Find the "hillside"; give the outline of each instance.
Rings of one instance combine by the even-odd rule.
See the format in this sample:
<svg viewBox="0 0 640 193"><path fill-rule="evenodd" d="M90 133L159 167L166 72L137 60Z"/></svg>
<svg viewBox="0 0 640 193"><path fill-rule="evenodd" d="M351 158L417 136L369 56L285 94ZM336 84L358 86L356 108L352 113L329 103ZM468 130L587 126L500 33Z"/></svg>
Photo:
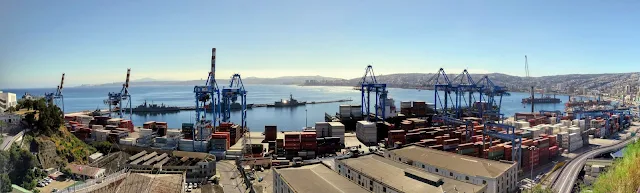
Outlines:
<svg viewBox="0 0 640 193"><path fill-rule="evenodd" d="M640 142L635 142L626 147L623 158L615 161L614 165L605 173L600 175L596 180L592 187L583 187L582 193L588 190L595 193L624 192L637 192L640 188Z"/></svg>
<svg viewBox="0 0 640 193"><path fill-rule="evenodd" d="M528 86L532 83L542 92L548 93L552 92L572 94L578 94L607 93L615 95L622 94L625 90L625 86L629 86L630 93L636 93L640 84L640 73L636 72L632 73L594 74L575 74L535 77L528 78L497 73L485 74L470 74L472 78L475 82L479 81L482 77L487 76L491 79L494 84L501 86L505 86L511 91L523 91L525 92L529 90ZM402 74L393 74L378 76L376 77L378 82L386 83L388 87L405 88L423 88L434 75L433 73L404 73ZM303 84L309 86L317 85L344 86L357 86L362 78L355 78L347 80L333 80ZM459 74L448 72L447 76L453 82Z"/></svg>
<svg viewBox="0 0 640 193"><path fill-rule="evenodd" d="M637 93L640 85L640 73L635 72L631 73L589 74L574 74L534 77L528 78L498 73L482 74L471 74L472 79L476 82L486 75L497 85L507 87L510 91L521 92L528 92L531 84L536 85L537 92L552 93L560 93L576 95L593 95L596 93L606 93L618 96L626 93L633 94ZM317 76L284 76L286 77L269 78L247 77L242 79L244 84L304 85L305 86L357 86L361 80L361 77L349 79L345 79ZM386 83L388 87L399 88L424 88L427 84L426 82L434 76L434 73L402 73L398 74L377 75L377 82ZM131 81L130 86L177 85L200 85L204 84L205 80L172 81L166 81L144 78L137 81ZM447 72L450 80L454 82L461 72ZM87 85L83 86L119 86L123 83L107 83L109 84ZM219 79L218 84L225 84L230 80L224 79ZM629 93L627 93L626 86L629 86Z"/></svg>

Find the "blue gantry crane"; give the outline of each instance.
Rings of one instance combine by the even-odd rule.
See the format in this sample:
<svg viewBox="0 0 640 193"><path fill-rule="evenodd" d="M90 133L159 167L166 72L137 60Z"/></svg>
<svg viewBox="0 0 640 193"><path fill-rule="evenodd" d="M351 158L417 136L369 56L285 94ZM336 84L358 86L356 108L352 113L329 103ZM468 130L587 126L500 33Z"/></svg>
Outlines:
<svg viewBox="0 0 640 193"><path fill-rule="evenodd" d="M234 74L231 78L230 83L228 87L222 89L221 109L222 121L225 122L229 122L231 117L231 104L235 102L240 98L241 112L241 122L240 124L242 132L246 134L243 139L242 143L243 149L242 153L242 157L252 157L251 148L248 141L250 138L250 131L246 124L247 110L247 104L246 99L247 93L242 82L241 76L238 74Z"/></svg>
<svg viewBox="0 0 640 193"><path fill-rule="evenodd" d="M131 100L131 96L128 89L129 87L130 73L131 69L127 69L127 74L125 83L124 83L120 92L108 92L108 99L104 101L109 107L109 116L112 117L114 112L118 112L119 118L123 118L124 114L128 108L129 112L129 120L131 120L132 111Z"/></svg>
<svg viewBox="0 0 640 193"><path fill-rule="evenodd" d="M483 147L485 146L486 140L485 141L486 136L489 136L489 146L493 146L493 138L496 138L511 141L512 145L512 152L511 157L512 157L511 161L516 161L518 164L518 169L521 162L521 153L522 137L515 134L516 127L504 124L500 124L491 122L485 122L483 130ZM493 129L495 128L500 128L506 131L506 133L501 133Z"/></svg>
<svg viewBox="0 0 640 193"><path fill-rule="evenodd" d="M386 112L385 111L387 95L386 84L382 83L378 83L372 67L371 65L368 65L365 70L365 73L362 79L361 86L361 112L365 113L366 112L365 116L367 121L371 121L370 118L370 109L371 101L370 96L372 91L375 92L375 102L374 107L375 115L374 122L378 119L384 120L386 117Z"/></svg>
<svg viewBox="0 0 640 193"><path fill-rule="evenodd" d="M473 108L473 104L475 100L475 96L474 94L478 89L476 82L474 82L472 78L466 69L460 74L453 79L452 83L455 89L455 100L454 109L455 117L460 118L464 116L463 108L467 107L470 111ZM466 112L472 113L468 111Z"/></svg>
<svg viewBox="0 0 640 193"><path fill-rule="evenodd" d="M195 102L195 112L196 110L195 126L192 135L194 137L194 141L199 140L207 140L210 135L214 132L217 121L217 116L216 115L219 111L219 104L220 92L215 78L216 56L216 48L212 48L211 67L208 76L207 80L204 86L194 86ZM211 119L206 118L210 114ZM196 131L198 132L196 136Z"/></svg>
<svg viewBox="0 0 640 193"><path fill-rule="evenodd" d="M484 104L480 104L477 109L478 117L485 119L488 117L497 117L499 121L503 119L501 118L504 115L500 113L501 105L503 96L509 96L509 94L506 87L498 86L494 84L489 77L485 75L485 76L476 83L479 93L479 99L481 103L484 100L486 100L486 108Z"/></svg>
<svg viewBox="0 0 640 193"><path fill-rule="evenodd" d="M57 86L57 89L55 93L45 93L45 98L47 101L48 102L54 104L60 108L64 117L64 115L65 110L64 107L63 85L65 74L63 72L61 80L60 85Z"/></svg>
<svg viewBox="0 0 640 193"><path fill-rule="evenodd" d="M443 68L440 68L438 72L428 80L426 82L426 86L433 86L434 92L434 112L437 114L442 116L453 117L455 114L448 109L453 107L449 104L454 105L454 103L451 94L456 92L456 88L450 80L446 74ZM439 112L438 109L442 109ZM444 97L444 99L441 98Z"/></svg>

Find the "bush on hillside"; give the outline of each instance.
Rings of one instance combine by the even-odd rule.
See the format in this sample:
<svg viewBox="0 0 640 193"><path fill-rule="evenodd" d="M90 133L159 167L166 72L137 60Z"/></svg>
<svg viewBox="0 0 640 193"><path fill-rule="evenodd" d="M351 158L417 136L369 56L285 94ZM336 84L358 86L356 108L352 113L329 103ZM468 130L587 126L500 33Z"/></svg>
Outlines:
<svg viewBox="0 0 640 193"><path fill-rule="evenodd" d="M586 188L596 193L623 192L636 192L640 186L640 142L635 142L626 147L623 158L615 161L614 165L609 170L598 177L592 187Z"/></svg>

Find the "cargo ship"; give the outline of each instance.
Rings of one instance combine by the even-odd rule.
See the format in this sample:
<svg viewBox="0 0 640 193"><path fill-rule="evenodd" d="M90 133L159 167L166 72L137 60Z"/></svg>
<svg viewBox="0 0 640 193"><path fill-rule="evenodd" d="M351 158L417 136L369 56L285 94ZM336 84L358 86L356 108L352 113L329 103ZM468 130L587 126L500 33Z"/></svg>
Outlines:
<svg viewBox="0 0 640 193"><path fill-rule="evenodd" d="M306 103L305 101L301 102L298 101L292 97L292 94L290 94L290 98L288 99L282 99L279 101L274 102L274 104L268 104L267 107L293 107L306 105Z"/></svg>
<svg viewBox="0 0 640 193"><path fill-rule="evenodd" d="M559 103L563 102L559 99L554 97L555 98L550 97L546 96L548 97L536 98L535 98L532 100L529 96L528 98L524 98L522 99L522 103L529 104L533 103L532 102L536 104L549 103Z"/></svg>
<svg viewBox="0 0 640 193"><path fill-rule="evenodd" d="M180 111L180 108L178 107L170 106L166 106L163 104L159 105L151 103L152 104L147 104L146 99L145 102L142 104L134 108L132 108L132 112L175 112Z"/></svg>

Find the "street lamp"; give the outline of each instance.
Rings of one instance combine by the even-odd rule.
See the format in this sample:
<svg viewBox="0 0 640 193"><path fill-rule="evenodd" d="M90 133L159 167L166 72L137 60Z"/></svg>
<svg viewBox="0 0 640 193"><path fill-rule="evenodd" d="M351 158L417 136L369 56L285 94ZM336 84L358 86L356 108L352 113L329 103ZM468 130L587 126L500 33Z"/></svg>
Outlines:
<svg viewBox="0 0 640 193"><path fill-rule="evenodd" d="M305 128L308 127L308 117L307 108L305 108Z"/></svg>
<svg viewBox="0 0 640 193"><path fill-rule="evenodd" d="M533 156L530 156L530 164L531 180L534 180L533 175ZM530 155L533 155L532 151L536 150L538 148L534 146L532 146L528 148L530 152Z"/></svg>

